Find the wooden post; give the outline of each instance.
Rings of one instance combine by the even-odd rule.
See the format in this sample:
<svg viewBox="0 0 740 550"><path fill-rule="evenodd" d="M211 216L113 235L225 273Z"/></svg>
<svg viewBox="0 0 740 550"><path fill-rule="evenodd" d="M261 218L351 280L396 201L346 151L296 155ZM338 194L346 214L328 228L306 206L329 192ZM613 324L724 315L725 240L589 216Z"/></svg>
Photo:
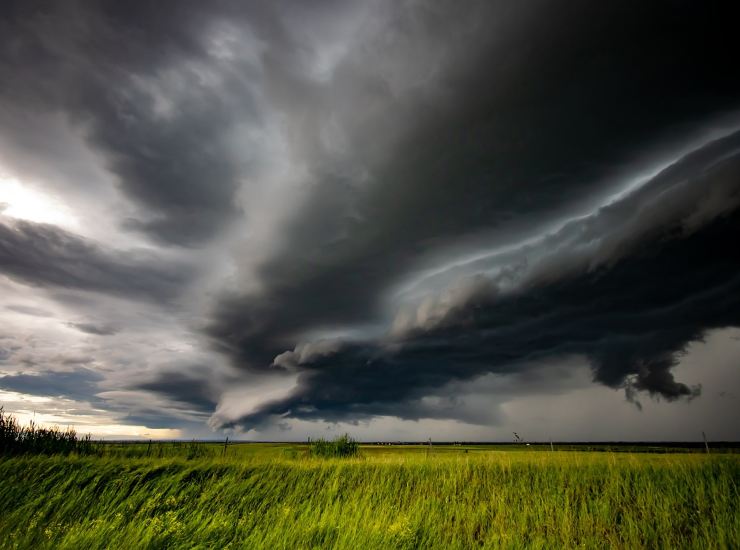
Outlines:
<svg viewBox="0 0 740 550"><path fill-rule="evenodd" d="M704 431L702 431L702 434L705 446L706 453L709 454L710 452L707 440L706 435Z"/></svg>
<svg viewBox="0 0 740 550"><path fill-rule="evenodd" d="M224 457L226 456L226 452L228 443L228 435L225 440L223 451L223 455Z"/></svg>

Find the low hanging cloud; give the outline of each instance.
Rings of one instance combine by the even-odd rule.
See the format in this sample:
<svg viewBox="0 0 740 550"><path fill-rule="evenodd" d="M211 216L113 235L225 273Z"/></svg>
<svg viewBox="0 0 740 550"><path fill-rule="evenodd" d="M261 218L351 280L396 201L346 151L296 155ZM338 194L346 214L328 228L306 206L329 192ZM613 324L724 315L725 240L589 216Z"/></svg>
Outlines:
<svg viewBox="0 0 740 550"><path fill-rule="evenodd" d="M499 268L496 275L477 274L435 297L427 297L418 305L397 315L386 340L302 344L293 351L278 355L273 365L299 372L298 385L286 398L264 404L249 414L225 424L256 428L274 416L330 420L390 415L417 419L418 409L414 402L456 380L468 380L488 373L503 374L520 372L524 365L540 364L567 356L585 356L591 364L595 381L624 390L632 400L638 390L670 400L699 395L700 389L676 381L671 371L688 345L710 330L739 324L740 260L727 248L740 231L740 148L735 134L678 161L639 190L585 218L567 224L559 232L543 237L544 251L531 244L520 251L518 280L511 282L511 273ZM650 197L662 204L657 212Z"/></svg>
<svg viewBox="0 0 740 550"><path fill-rule="evenodd" d="M305 107L338 123L345 147L339 152L316 145L301 150L314 182L314 193L286 228L281 245L257 270L259 291L229 291L217 305L208 331L216 348L230 355L244 373L298 372L298 385L285 397L257 406L246 416L218 420L225 426L260 427L271 418L342 419L390 415L416 419L420 398L456 380L468 380L488 373L513 374L527 365L573 355L587 357L597 382L626 390L629 398L640 390L670 400L695 397L700 390L675 380L671 371L685 346L713 328L735 325L734 302L724 294L736 285L736 264L711 243L734 232L738 195L737 77L707 73L703 57L725 58L729 51L721 35L707 35L702 56L679 37L703 25L722 25L708 12L670 11L674 27L665 28L666 6L653 4L631 9L580 4L564 11L544 3L530 10L497 6L458 11L447 5L390 10L385 43L370 33L337 66L327 85L312 83L329 94L359 86L365 102L324 105L310 94ZM443 34L450 41L441 56L419 54ZM315 136L323 131L321 117L307 115ZM475 23L489 20L500 32ZM657 41L655 28L666 29Z"/></svg>
<svg viewBox="0 0 740 550"><path fill-rule="evenodd" d="M134 384L132 389L150 392L173 400L179 403L194 407L201 412L210 412L214 410L218 401L218 388L212 387L209 381L195 375L180 371L169 371L163 370L157 374L155 378Z"/></svg>
<svg viewBox="0 0 740 550"><path fill-rule="evenodd" d="M567 11L544 2L529 9L479 2L462 11L453 2L379 9L378 32L361 33L326 81L316 82L287 62L275 86L291 86L290 105L277 104L295 118L296 163L306 167L307 201L285 227L267 259L255 268L257 293L236 288L217 303L208 331L217 346L233 355L242 369L261 370L308 331L377 322L388 289L416 267L477 243L507 246L531 226L555 223L573 208L592 203L616 177L634 177L667 151L675 156L676 143L736 106L740 81L724 72L708 72L705 63L681 37L692 33L712 13L671 11L675 24L657 41L654 28L665 28L666 6L651 3L634 11L623 6L597 7L582 1ZM702 47L721 60L729 54L720 33L712 33ZM279 50L292 61L293 49ZM448 40L436 56L441 36ZM331 147L333 134L343 147Z"/></svg>

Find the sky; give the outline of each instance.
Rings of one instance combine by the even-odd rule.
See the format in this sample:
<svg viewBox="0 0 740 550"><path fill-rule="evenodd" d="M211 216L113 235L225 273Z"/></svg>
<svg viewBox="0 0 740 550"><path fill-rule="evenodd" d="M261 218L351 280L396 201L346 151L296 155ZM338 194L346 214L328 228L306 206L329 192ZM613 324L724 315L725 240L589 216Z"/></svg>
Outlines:
<svg viewBox="0 0 740 550"><path fill-rule="evenodd" d="M295 440L346 433L362 440L510 441L515 431L528 441L685 440L740 440L740 72L736 70L737 9L732 2L452 1L166 1L155 2L10 0L0 7L0 405L21 420L72 427L97 438Z"/></svg>

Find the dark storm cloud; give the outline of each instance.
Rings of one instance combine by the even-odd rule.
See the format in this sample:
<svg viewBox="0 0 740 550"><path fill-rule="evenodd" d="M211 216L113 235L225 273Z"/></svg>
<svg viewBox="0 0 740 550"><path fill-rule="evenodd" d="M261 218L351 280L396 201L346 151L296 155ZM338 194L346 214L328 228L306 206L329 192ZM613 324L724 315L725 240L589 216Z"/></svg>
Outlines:
<svg viewBox="0 0 740 550"><path fill-rule="evenodd" d="M178 263L165 261L151 253L143 251L121 251L107 250L97 244L54 226L23 221L0 220L0 273L23 284L40 287L56 287L105 293L130 298L165 302L175 297L183 288L192 274L192 269Z"/></svg>
<svg viewBox="0 0 740 550"><path fill-rule="evenodd" d="M467 5L463 11L454 3L420 3L387 7L382 35L369 37L337 67L328 83L307 82L300 74L283 75L275 85L304 90L300 96L286 95L302 125L295 128L311 171L313 193L287 230L283 245L257 270L263 289L257 294L226 296L217 309L210 332L219 348L230 351L242 367L261 369L306 331L375 321L380 311L382 294L400 275L444 249L475 239L501 245L528 225L553 219L599 192L607 179L641 168L645 158L671 149L677 139L720 112L739 107L740 78L731 71L713 69L732 65L731 20L717 15L716 7L669 3L538 3L530 4L490 3ZM338 120L344 133L341 160L317 144L324 119Z"/></svg>
<svg viewBox="0 0 740 550"><path fill-rule="evenodd" d="M216 407L223 383L215 372L202 366L186 365L170 365L150 374L145 380L136 381L129 386L130 390L147 392L149 394L163 397L178 407L187 409L201 414L212 413Z"/></svg>
<svg viewBox="0 0 740 550"><path fill-rule="evenodd" d="M698 395L700 391L675 380L671 371L690 342L699 340L708 330L740 325L740 257L730 250L740 235L740 135L736 134L706 147L664 171L642 189L584 219L568 224L559 232L544 239L555 261L534 258L550 271L543 278L541 265L526 266L518 287L505 292L497 291L505 276L477 275L435 301L425 301L404 321L395 325L388 341L308 343L276 357L275 366L298 372L298 385L288 397L262 405L234 423L249 428L257 428L274 416L332 420L388 415L414 419L425 409L414 404L453 381L472 379L486 373L511 374L547 360L584 355L591 363L595 380L615 388L625 388L629 399L639 390L670 400ZM561 240L568 243L563 258L558 252ZM440 413L454 416L454 409ZM663 208L654 210L656 199Z"/></svg>
<svg viewBox="0 0 740 550"><path fill-rule="evenodd" d="M110 411L131 398L129 417L150 426L219 409L234 414L217 421L252 428L277 416L342 421L378 416L475 419L457 408L453 387L486 374L527 375L547 361L576 356L590 362L596 381L634 396L643 391L670 400L693 397L699 390L675 380L671 369L686 346L714 328L737 325L738 262L725 243L738 238L738 176L740 72L733 71L737 14L729 2L472 1L354 2L253 2L170 0L153 3L84 0L54 3L31 0L6 3L0 10L0 166L21 190L43 189L38 200L63 203L92 241L52 226L0 219L0 274L28 286L53 289L75 316L60 321L86 334L117 336L98 340L65 329L65 337L104 342L125 367L141 365L133 382L124 368L109 371ZM245 379L217 379L218 361L194 360L183 370L138 358L161 353L195 353L202 343L191 329L202 325L211 345L227 355ZM298 384L289 396L259 406L240 418L239 390L275 390L294 376ZM115 249L105 243L118 230L146 234L154 252ZM182 296L180 312L168 319L139 315L143 301L170 302ZM79 290L135 299L130 315L112 315L112 308ZM170 252L190 262L168 261L161 246L184 247ZM147 323L133 342L127 322L140 323ZM146 400L168 402L173 415ZM9 197L6 212L24 210ZM40 380L10 380L19 387Z"/></svg>
<svg viewBox="0 0 740 550"><path fill-rule="evenodd" d="M181 404L185 404L203 412L212 412L217 404L217 393L204 378L174 371L164 371L157 374L156 378L135 384L131 389L144 390L158 394Z"/></svg>
<svg viewBox="0 0 740 550"><path fill-rule="evenodd" d="M248 74L223 68L209 50L208 33L218 17L229 18L228 12L209 9L197 2L171 2L123 6L117 2L79 2L59 4L44 2L13 2L3 7L0 28L3 46L0 50L0 100L6 113L31 109L63 114L86 130L88 144L103 155L109 169L117 176L120 189L143 208L142 217L128 220L124 226L144 232L159 241L192 246L211 237L239 212L233 200L242 166L226 142L234 128L233 122L254 114Z"/></svg>
<svg viewBox="0 0 740 550"><path fill-rule="evenodd" d="M41 374L15 374L0 377L0 389L38 396L57 397L86 401L97 400L94 395L100 391L98 384L103 379L102 375L94 371L82 368L71 372L48 371Z"/></svg>
<svg viewBox="0 0 740 550"><path fill-rule="evenodd" d="M88 334L104 336L116 334L117 330L109 325L91 323L89 322L84 322L80 323L68 323L69 326L75 328L80 331Z"/></svg>

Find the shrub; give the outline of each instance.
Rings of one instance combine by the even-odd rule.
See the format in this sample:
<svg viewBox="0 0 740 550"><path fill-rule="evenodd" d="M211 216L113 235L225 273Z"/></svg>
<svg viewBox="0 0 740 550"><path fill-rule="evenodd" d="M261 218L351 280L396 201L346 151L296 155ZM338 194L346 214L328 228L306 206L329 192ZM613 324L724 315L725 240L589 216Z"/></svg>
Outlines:
<svg viewBox="0 0 740 550"><path fill-rule="evenodd" d="M359 455L359 443L347 434L345 434L330 441L322 438L309 441L309 452L310 456L327 458L336 457L351 457Z"/></svg>
<svg viewBox="0 0 740 550"><path fill-rule="evenodd" d="M68 428L63 431L57 426L50 428L39 427L32 421L25 427L20 425L15 417L4 412L4 408L0 406L0 455L39 454L69 454L73 452L80 454L88 454L93 452L93 445L89 434L80 439L74 429Z"/></svg>

